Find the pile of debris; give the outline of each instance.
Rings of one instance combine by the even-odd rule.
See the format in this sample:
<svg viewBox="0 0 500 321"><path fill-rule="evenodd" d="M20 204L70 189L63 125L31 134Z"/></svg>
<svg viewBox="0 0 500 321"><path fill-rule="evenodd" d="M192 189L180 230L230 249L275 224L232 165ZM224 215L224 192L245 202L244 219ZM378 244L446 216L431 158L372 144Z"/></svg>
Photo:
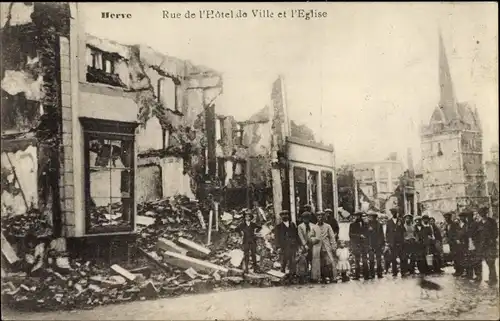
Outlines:
<svg viewBox="0 0 500 321"><path fill-rule="evenodd" d="M139 237L136 245L139 256L132 265L99 266L89 262L62 260L63 253L56 257L55 262L49 262L38 268L37 273L27 275L25 270L15 267L25 259L17 257L16 252L8 243L4 247L4 238L2 233L2 257L9 257L7 266L12 267L7 274L2 268L2 298L8 305L17 309L35 310L88 308L92 306L135 300L174 296L187 293L210 291L219 288L233 287L248 284L255 286L270 286L282 284L284 275L279 270L278 257L273 245L273 236L265 218L274 216L262 210L257 211L263 223L258 242L258 259L261 272L244 274L242 268L243 254L240 243L240 236L235 231L243 216L243 212L221 213L217 228L211 230L211 242L206 247L208 232L206 221L210 221L205 208L197 202L181 197L139 205L137 221L139 227ZM58 251L55 241L46 246L49 251ZM10 233L13 229L6 229L4 233Z"/></svg>
<svg viewBox="0 0 500 321"><path fill-rule="evenodd" d="M20 215L16 215L8 217L2 217L1 225L2 229L2 233L7 236L17 238L21 238L25 236L30 233L34 234L40 237L47 237L52 235L52 227L48 220L41 215L37 212L32 211L25 214Z"/></svg>

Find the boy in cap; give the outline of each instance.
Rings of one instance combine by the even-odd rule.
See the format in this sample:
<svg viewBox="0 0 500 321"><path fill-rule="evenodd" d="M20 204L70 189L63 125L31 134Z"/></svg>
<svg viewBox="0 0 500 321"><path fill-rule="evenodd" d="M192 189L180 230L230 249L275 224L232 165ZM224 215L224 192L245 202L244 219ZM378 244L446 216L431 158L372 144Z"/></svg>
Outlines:
<svg viewBox="0 0 500 321"><path fill-rule="evenodd" d="M280 213L281 221L275 228L276 244L280 255L281 267L281 272L285 273L287 265L289 268L290 276L294 276L296 271L295 263L296 263L295 255L299 246L300 242L298 234L297 227L294 223L290 221L290 215L288 211L285 210Z"/></svg>
<svg viewBox="0 0 500 321"><path fill-rule="evenodd" d="M244 254L245 273L248 273L250 257L250 255L252 259L253 269L255 273L259 273L259 269L256 258L257 238L256 233L261 229L256 223L252 222L254 216L251 211L247 210L244 215L244 222L239 225L236 231L240 233L242 237L241 243L243 248Z"/></svg>

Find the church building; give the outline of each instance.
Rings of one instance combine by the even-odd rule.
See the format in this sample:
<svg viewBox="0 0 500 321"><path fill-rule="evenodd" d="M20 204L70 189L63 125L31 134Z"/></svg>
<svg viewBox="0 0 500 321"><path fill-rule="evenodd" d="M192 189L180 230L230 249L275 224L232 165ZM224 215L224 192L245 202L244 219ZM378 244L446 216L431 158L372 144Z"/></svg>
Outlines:
<svg viewBox="0 0 500 321"><path fill-rule="evenodd" d="M421 141L423 176L423 187L420 200L424 208L438 220L442 220L442 213L450 211L458 211L464 208L473 208L488 204L483 166L482 131L478 113L476 107L464 102L459 102L454 91L450 68L442 38L440 33L439 38L439 73L440 95L439 103L434 110L428 125L421 128Z"/></svg>

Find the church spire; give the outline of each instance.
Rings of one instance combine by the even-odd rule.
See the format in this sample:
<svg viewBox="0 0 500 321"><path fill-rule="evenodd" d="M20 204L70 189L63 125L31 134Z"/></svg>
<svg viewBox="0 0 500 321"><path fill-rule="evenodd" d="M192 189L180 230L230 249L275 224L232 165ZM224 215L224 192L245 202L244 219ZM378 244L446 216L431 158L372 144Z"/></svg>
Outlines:
<svg viewBox="0 0 500 321"><path fill-rule="evenodd" d="M452 81L450 70L442 37L441 30L439 30L439 72L440 94L440 98L439 105L448 121L457 116L457 104Z"/></svg>

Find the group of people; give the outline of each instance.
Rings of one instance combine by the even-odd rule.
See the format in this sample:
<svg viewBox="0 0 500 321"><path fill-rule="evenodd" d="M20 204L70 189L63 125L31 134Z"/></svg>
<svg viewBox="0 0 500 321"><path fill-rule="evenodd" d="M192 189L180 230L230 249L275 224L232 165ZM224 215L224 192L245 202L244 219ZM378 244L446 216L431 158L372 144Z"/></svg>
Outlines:
<svg viewBox="0 0 500 321"><path fill-rule="evenodd" d="M317 212L314 216L308 209L300 215L301 222L297 225L291 221L290 213L286 211L280 212L281 222L275 226L274 231L276 246L280 259L281 270L284 274L288 270L288 278L297 277L300 282L304 282L309 279L315 282L323 281L327 283L336 282L338 274L342 275L343 280L348 280L347 274L349 269L349 254L348 250L342 242L338 244L339 225L334 216L332 210L328 209L323 212ZM244 256L244 272L248 273L251 258L254 272L260 270L256 260L257 234L260 228L253 220L252 212L247 212L244 217L244 221L236 230L241 233Z"/></svg>
<svg viewBox="0 0 500 321"><path fill-rule="evenodd" d="M450 252L454 267L454 275L458 277L464 277L478 282L482 282L483 273L482 269L484 260L488 268L489 274L488 283L493 284L498 283L495 263L498 253L497 245L498 231L498 226L496 221L492 218L488 216L489 208L483 207L476 212L468 210L460 212L457 219L453 219L453 213L444 213L445 223L444 232L446 240L450 247Z"/></svg>
<svg viewBox="0 0 500 321"><path fill-rule="evenodd" d="M481 208L477 212L465 211L459 213L458 219L452 220L453 213L444 213L445 222L442 228L438 226L433 218L426 215L419 216L401 215L397 209L391 209L392 217L384 223L378 218L378 214L373 212L356 212L349 228L349 249L345 241L339 241L339 225L330 209L314 213L307 207L299 218L298 225L291 221L290 212L284 211L280 212L281 222L274 227L275 242L280 256L281 271L285 273L288 267L288 277L296 277L302 282L309 280L316 282L335 283L339 281L380 278L391 271L394 277L399 274L404 277L416 273L422 274L443 273L444 259L443 243L449 244L451 257L454 263L455 271L454 275L481 281L482 273L482 261L485 260L489 270L489 283L497 283L495 260L497 256L497 244L498 230L496 221L488 216L489 208ZM258 225L252 221L253 215L249 212L238 229L242 235L245 273L252 258L254 271L259 271L256 259L257 237ZM351 252L354 259L354 272L351 276L349 259Z"/></svg>

